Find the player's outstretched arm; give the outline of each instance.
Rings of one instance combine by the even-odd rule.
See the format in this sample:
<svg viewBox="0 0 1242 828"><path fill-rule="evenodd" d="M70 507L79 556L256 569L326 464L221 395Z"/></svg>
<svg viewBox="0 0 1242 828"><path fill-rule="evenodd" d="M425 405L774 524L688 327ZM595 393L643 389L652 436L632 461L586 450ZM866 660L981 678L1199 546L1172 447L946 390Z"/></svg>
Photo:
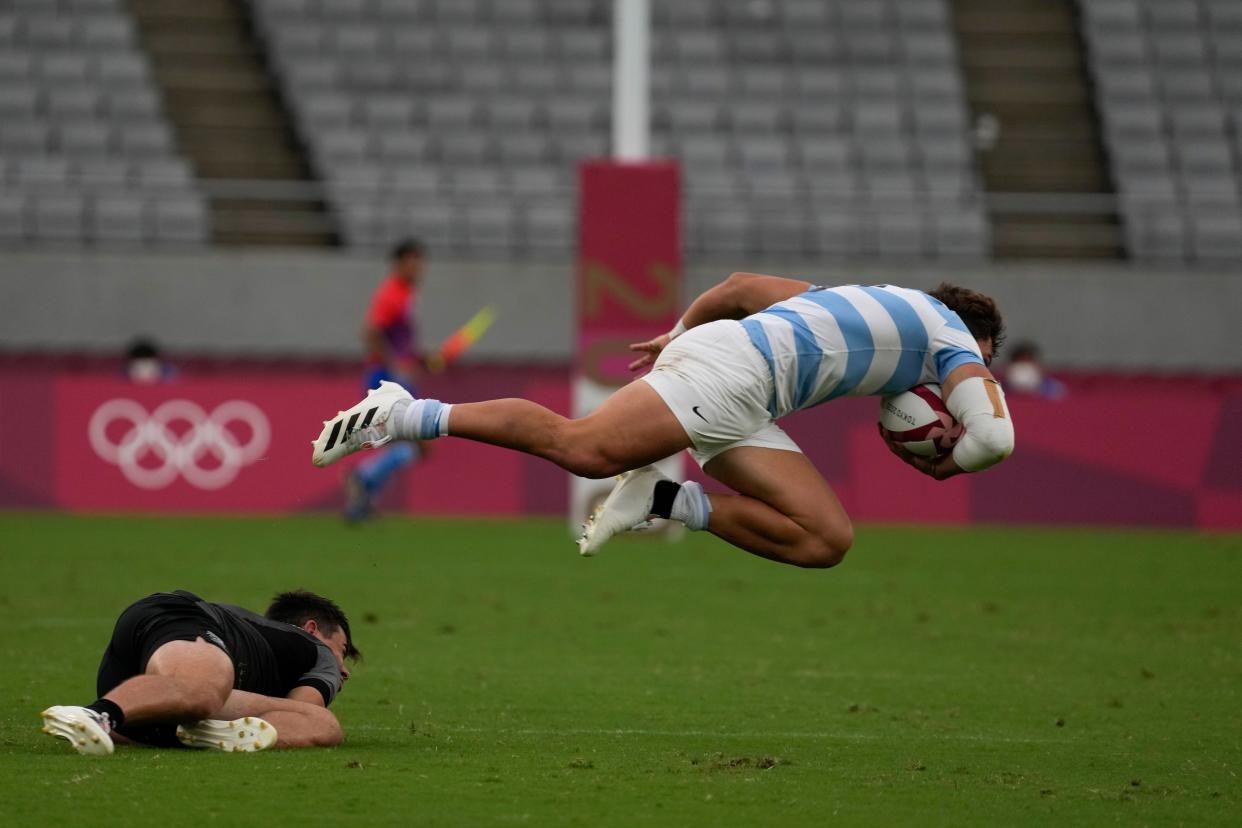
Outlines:
<svg viewBox="0 0 1242 828"><path fill-rule="evenodd" d="M221 710L211 717L228 720L251 716L256 716L267 721L275 727L278 736L276 748L331 747L343 742L343 731L335 715L322 705L290 698L272 697L241 690L233 690ZM317 690L312 692L321 699Z"/></svg>
<svg viewBox="0 0 1242 828"><path fill-rule="evenodd" d="M943 387L945 406L965 430L951 453L935 458L921 457L910 452L880 432L890 450L909 465L938 480L948 479L964 472L982 471L1002 461L1012 453L1014 446L1014 430L1002 389L985 366L972 363L960 366L949 373Z"/></svg>
<svg viewBox="0 0 1242 828"><path fill-rule="evenodd" d="M631 370L639 370L652 364L671 339L690 328L720 319L740 319L804 292L811 287L809 282L770 275L735 272L723 281L706 291L694 300L672 331L645 342L631 344L629 349L640 355L629 366Z"/></svg>
<svg viewBox="0 0 1242 828"><path fill-rule="evenodd" d="M809 282L777 276L740 272L735 272L723 281L706 291L693 301L681 319L686 329L719 319L739 319L804 292L812 286Z"/></svg>

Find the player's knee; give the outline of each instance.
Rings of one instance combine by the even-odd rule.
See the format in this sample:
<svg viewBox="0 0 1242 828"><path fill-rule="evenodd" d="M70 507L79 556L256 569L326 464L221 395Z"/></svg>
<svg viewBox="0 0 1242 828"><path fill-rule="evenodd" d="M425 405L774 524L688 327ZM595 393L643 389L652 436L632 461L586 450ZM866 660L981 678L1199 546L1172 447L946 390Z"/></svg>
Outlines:
<svg viewBox="0 0 1242 828"><path fill-rule="evenodd" d="M582 477L590 479L605 479L619 475L629 470L626 466L608 458L599 456L582 459L574 473Z"/></svg>
<svg viewBox="0 0 1242 828"><path fill-rule="evenodd" d="M617 444L617 435L603 425L599 419L591 416L579 419L562 421L553 439L554 451L549 458L573 474L590 479L603 479L619 475L636 467L632 457L626 456L627 452Z"/></svg>
<svg viewBox="0 0 1242 828"><path fill-rule="evenodd" d="M334 714L324 708L316 708L302 716L302 726L280 731L278 745L282 747L336 747L344 741L344 733Z"/></svg>
<svg viewBox="0 0 1242 828"><path fill-rule="evenodd" d="M340 745L344 739L344 734L339 722L333 714L329 713L323 719L314 736L315 745L321 747L334 747Z"/></svg>
<svg viewBox="0 0 1242 828"><path fill-rule="evenodd" d="M227 698L228 693L221 694L216 687L206 684L198 685L183 685L182 694L182 703L183 713L187 719L204 719L213 717L223 706Z"/></svg>
<svg viewBox="0 0 1242 828"><path fill-rule="evenodd" d="M590 479L603 479L626 472L628 468L599 447L590 445L581 445L565 450L559 461L559 465L578 476Z"/></svg>
<svg viewBox="0 0 1242 828"><path fill-rule="evenodd" d="M227 702L232 689L232 675L221 672L208 678L191 681L182 680L183 695L189 716L195 718L210 718L223 708Z"/></svg>
<svg viewBox="0 0 1242 828"><path fill-rule="evenodd" d="M808 533L801 546L798 565L808 568L831 568L841 563L853 542L853 534L852 525L827 531Z"/></svg>

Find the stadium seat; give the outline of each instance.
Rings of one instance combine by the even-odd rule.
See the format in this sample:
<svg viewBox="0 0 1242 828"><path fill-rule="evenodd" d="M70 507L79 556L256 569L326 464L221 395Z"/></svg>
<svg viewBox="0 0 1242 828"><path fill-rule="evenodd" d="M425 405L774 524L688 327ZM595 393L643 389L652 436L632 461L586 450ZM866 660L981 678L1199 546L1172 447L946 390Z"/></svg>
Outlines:
<svg viewBox="0 0 1242 828"><path fill-rule="evenodd" d="M812 220L809 232L809 243L818 254L828 258L848 258L861 252L856 214L845 202L829 201L814 205L812 211Z"/></svg>
<svg viewBox="0 0 1242 828"><path fill-rule="evenodd" d="M137 244L145 239L144 204L140 197L128 195L108 195L100 197L93 202L89 222L89 236L97 242L108 244Z"/></svg>
<svg viewBox="0 0 1242 828"><path fill-rule="evenodd" d="M0 152L11 155L31 155L42 154L50 145L51 130L47 123L39 120L14 121L0 124Z"/></svg>
<svg viewBox="0 0 1242 828"><path fill-rule="evenodd" d="M209 239L209 224L205 207L200 199L188 196L178 197L159 197L151 203L152 231L154 239L159 242L179 244L203 244Z"/></svg>
<svg viewBox="0 0 1242 828"><path fill-rule="evenodd" d="M0 48L0 155L21 159L11 166L11 185L30 191L22 208L22 237L74 245L89 238L105 236L115 240L142 241L144 234L133 230L134 204L141 206L141 192L151 184L140 171L150 165L177 166L177 189L190 197L195 185L187 166L178 158L145 57L138 47L135 23L119 0L52 0L16 4L0 18L0 41L20 36L20 49ZM128 156L140 164L137 172L129 166Z"/></svg>
<svg viewBox="0 0 1242 828"><path fill-rule="evenodd" d="M160 120L164 117L158 96L152 88L119 86L108 90L106 104L109 118L114 122L143 121L151 122Z"/></svg>
<svg viewBox="0 0 1242 828"><path fill-rule="evenodd" d="M881 211L875 217L871 228L874 235L875 252L880 258L901 260L918 259L925 256L924 220L921 212L914 209L900 207Z"/></svg>
<svg viewBox="0 0 1242 828"><path fill-rule="evenodd" d="M933 216L932 234L938 255L943 258L956 259L980 259L988 247L986 223L981 210L967 211L940 212Z"/></svg>
<svg viewBox="0 0 1242 828"><path fill-rule="evenodd" d="M457 197L458 202L479 202L493 204L505 197L508 191L508 180L498 169L477 167L469 167L452 171L449 183L449 193Z"/></svg>
<svg viewBox="0 0 1242 828"><path fill-rule="evenodd" d="M111 154L112 146L110 125L87 121L76 123L71 122L63 124L58 131L56 142L58 147L66 156L74 158L104 158Z"/></svg>
<svg viewBox="0 0 1242 828"><path fill-rule="evenodd" d="M608 152L608 138L602 133L565 134L556 143L556 155L560 164L569 169L574 169L581 161L593 158L601 158L606 156Z"/></svg>
<svg viewBox="0 0 1242 828"><path fill-rule="evenodd" d="M388 172L381 166L370 163L360 163L351 165L341 165L331 171L328 183L334 192L343 194L347 199L364 193L368 195L377 193L382 189L382 185L389 182Z"/></svg>
<svg viewBox="0 0 1242 828"><path fill-rule="evenodd" d="M373 148L375 156L386 164L395 165L421 164L433 155L433 145L430 137L426 132L404 131L398 130L380 133L376 138Z"/></svg>
<svg viewBox="0 0 1242 828"><path fill-rule="evenodd" d="M1114 175L1122 200L1128 250L1135 258L1216 260L1229 258L1234 247L1224 241L1234 221L1227 213L1218 222L1204 209L1233 210L1236 203L1241 159L1230 145L1231 126L1225 112L1233 89L1242 90L1239 72L1227 69L1232 46L1230 16L1239 5L1235 3L1191 2L1136 3L1132 0L1080 0L1088 25L1084 28ZM1153 207L1155 197L1164 206Z"/></svg>
<svg viewBox="0 0 1242 828"><path fill-rule="evenodd" d="M515 24L530 24L538 17L539 7L537 0L506 0L502 3L494 3L492 12L497 22L508 25Z"/></svg>
<svg viewBox="0 0 1242 828"><path fill-rule="evenodd" d="M495 156L495 147L489 133L475 132L441 133L438 143L438 158L444 163L451 166L469 166L492 163Z"/></svg>
<svg viewBox="0 0 1242 828"><path fill-rule="evenodd" d="M378 96L361 102L361 117L371 129L380 131L405 129L413 122L415 113L415 100L402 96ZM349 102L342 98L333 97L332 102L339 113L345 116L343 120L347 120Z"/></svg>
<svg viewBox="0 0 1242 828"><path fill-rule="evenodd" d="M1223 210L1218 207L1210 212L1193 211L1189 217L1189 232L1191 253L1197 261L1210 262L1218 260L1235 261L1242 259L1242 217L1236 207Z"/></svg>
<svg viewBox="0 0 1242 828"><path fill-rule="evenodd" d="M121 194L130 187L129 165L125 162L114 158L107 159L87 159L78 163L75 182L84 192L106 194Z"/></svg>
<svg viewBox="0 0 1242 828"><path fill-rule="evenodd" d="M0 192L0 241L17 241L23 239L26 235L26 198L21 194L6 190Z"/></svg>
<svg viewBox="0 0 1242 828"><path fill-rule="evenodd" d="M13 181L16 186L31 192L54 191L66 189L69 182L70 165L66 158L54 156L18 158L13 171Z"/></svg>
<svg viewBox="0 0 1242 828"><path fill-rule="evenodd" d="M515 246L515 217L512 209L506 204L487 203L467 206L464 210L462 226L465 232L462 247L473 250L487 250L503 255L509 254Z"/></svg>
<svg viewBox="0 0 1242 828"><path fill-rule="evenodd" d="M53 193L41 192L33 197L33 235L39 239L68 244L80 243L85 239L84 228L85 206L83 197L79 194L70 192Z"/></svg>
<svg viewBox="0 0 1242 828"><path fill-rule="evenodd" d="M789 194L814 188L861 207L874 187L846 170L860 160L878 175L901 172L906 210L931 211L919 193L925 170L937 170L941 201L978 194L954 39L944 0L877 5L797 0L768 5L679 0L653 5L653 148L680 157L685 166L686 203L708 212L728 207L714 192L766 205L764 210L741 205L749 220L762 222L744 234L746 249L819 250L809 205ZM328 6L314 0L255 0L256 29L267 37L271 60L318 171L336 183L334 171L382 160L387 164L442 164L451 183L471 180L456 171L505 168L510 186L493 190L498 206L522 204L512 235L514 250L565 250L563 211L572 206L565 178L580 159L607 154L611 70L607 3L573 0L398 3L394 0L357 0ZM349 224L346 239L370 238L387 220L389 206L370 211L341 206L333 213ZM697 250L716 238L736 249L735 237L719 232L735 215L714 224L708 216L688 223L687 248ZM449 186L441 196L452 210L469 209L483 187ZM469 246L480 235L462 230L450 243ZM850 144L869 148L856 156Z"/></svg>
<svg viewBox="0 0 1242 828"><path fill-rule="evenodd" d="M528 252L537 255L568 253L573 241L574 224L569 203L538 203L525 211L525 245Z"/></svg>
<svg viewBox="0 0 1242 828"><path fill-rule="evenodd" d="M439 97L428 100L425 106L425 116L427 125L432 129L466 131L474 127L477 108L476 103L472 98L452 96L453 97Z"/></svg>
<svg viewBox="0 0 1242 828"><path fill-rule="evenodd" d="M519 199L538 198L553 198L560 195L565 188L565 184L555 170L542 166L535 166L527 168L514 168L510 174L512 191Z"/></svg>
<svg viewBox="0 0 1242 828"><path fill-rule="evenodd" d="M546 132L532 131L528 133L518 133L501 137L496 148L501 162L513 166L537 166L552 163L554 156L554 144Z"/></svg>
<svg viewBox="0 0 1242 828"><path fill-rule="evenodd" d="M135 175L139 188L145 191L162 190L173 190L190 191L193 187L193 178L188 164L181 159L167 158L150 158L137 161L134 165Z"/></svg>
<svg viewBox="0 0 1242 828"><path fill-rule="evenodd" d="M784 254L800 257L807 253L808 245L805 213L800 208L762 210L757 217L758 229L757 246L767 253L779 255Z"/></svg>

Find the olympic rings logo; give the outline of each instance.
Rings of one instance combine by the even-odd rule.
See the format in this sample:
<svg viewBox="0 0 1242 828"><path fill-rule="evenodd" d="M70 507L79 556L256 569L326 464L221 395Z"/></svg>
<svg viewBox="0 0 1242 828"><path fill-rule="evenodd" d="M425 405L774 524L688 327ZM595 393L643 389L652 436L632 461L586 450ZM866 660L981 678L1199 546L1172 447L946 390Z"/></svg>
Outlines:
<svg viewBox="0 0 1242 828"><path fill-rule="evenodd" d="M101 404L91 417L88 429L90 445L102 460L119 467L125 478L138 487L152 490L166 488L180 476L198 489L217 490L230 484L244 467L261 458L270 444L271 430L268 419L261 409L248 401L232 400L222 403L209 414L198 404L182 399L168 400L149 413L138 401L117 397ZM243 424L250 435L243 444L229 427L233 424ZM115 442L112 437L118 422L127 427ZM143 465L142 460L149 455L157 459L158 465ZM209 457L215 461L204 465Z"/></svg>

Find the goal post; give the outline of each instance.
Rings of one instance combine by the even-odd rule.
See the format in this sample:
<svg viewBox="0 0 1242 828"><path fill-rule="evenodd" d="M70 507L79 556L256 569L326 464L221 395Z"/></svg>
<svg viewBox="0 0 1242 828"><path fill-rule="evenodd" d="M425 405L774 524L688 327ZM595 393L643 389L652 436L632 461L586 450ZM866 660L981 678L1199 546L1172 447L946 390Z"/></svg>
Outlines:
<svg viewBox="0 0 1242 828"><path fill-rule="evenodd" d="M584 161L578 170L579 202L576 289L576 353L572 391L573 416L582 417L596 408L614 391L634 379L627 366L633 358L627 348L630 343L649 339L674 327L681 309L680 174L675 161L649 159L649 0L614 0L614 81L612 133L612 158ZM594 504L612 488L613 480L595 481L571 477L569 516L571 531L576 531ZM671 478L684 479L684 462L680 455L665 460L660 466Z"/></svg>

